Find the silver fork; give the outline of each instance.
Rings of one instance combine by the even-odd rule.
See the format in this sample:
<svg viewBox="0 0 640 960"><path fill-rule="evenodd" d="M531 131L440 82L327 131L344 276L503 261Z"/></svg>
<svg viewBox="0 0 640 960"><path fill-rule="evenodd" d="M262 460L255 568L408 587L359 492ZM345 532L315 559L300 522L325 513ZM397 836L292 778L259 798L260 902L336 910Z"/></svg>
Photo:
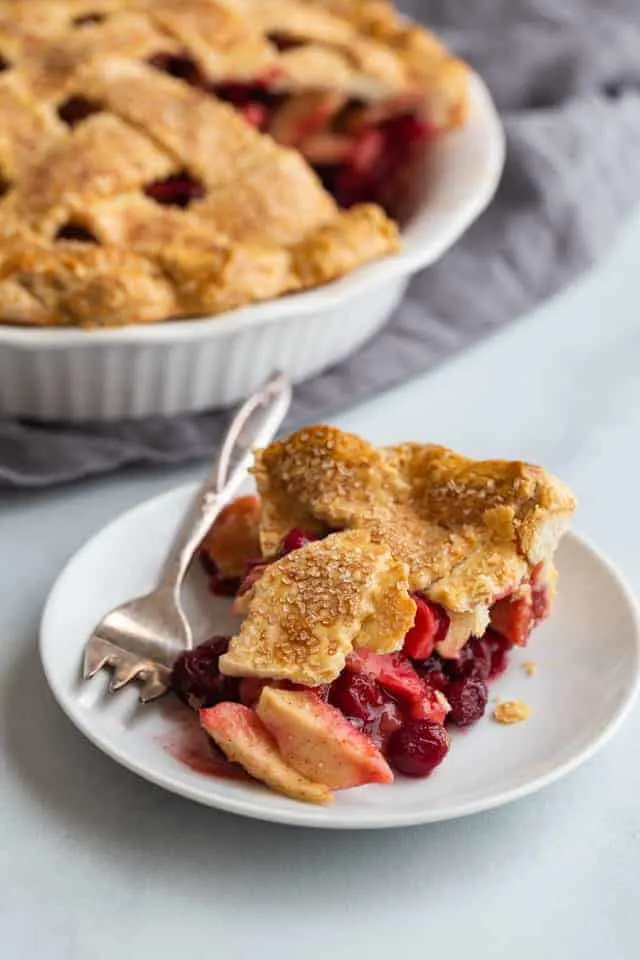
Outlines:
<svg viewBox="0 0 640 960"><path fill-rule="evenodd" d="M179 653L194 646L192 632L181 604L181 587L193 555L221 509L230 501L246 475L254 448L264 446L272 440L283 420L290 405L292 393L290 385L281 374L275 374L244 404L232 421L213 469L198 492L180 528L165 562L158 586L153 592L124 604L106 615L94 630L85 648L84 661L84 678L93 677L105 664L114 668L109 690L117 691L135 678L141 680L140 699L144 704L167 692L172 665Z"/></svg>

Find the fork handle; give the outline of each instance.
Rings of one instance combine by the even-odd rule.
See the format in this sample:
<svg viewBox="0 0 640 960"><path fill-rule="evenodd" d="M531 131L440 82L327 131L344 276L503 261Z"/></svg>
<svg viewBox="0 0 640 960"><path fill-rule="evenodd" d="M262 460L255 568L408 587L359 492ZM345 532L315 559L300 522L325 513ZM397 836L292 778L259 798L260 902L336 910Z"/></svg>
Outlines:
<svg viewBox="0 0 640 960"><path fill-rule="evenodd" d="M254 449L267 445L277 433L291 404L292 389L285 377L278 373L269 378L263 386L245 402L230 424L215 464L199 490L177 534L163 568L159 586L172 590L177 597L185 575L194 554L222 508L230 501L246 476Z"/></svg>

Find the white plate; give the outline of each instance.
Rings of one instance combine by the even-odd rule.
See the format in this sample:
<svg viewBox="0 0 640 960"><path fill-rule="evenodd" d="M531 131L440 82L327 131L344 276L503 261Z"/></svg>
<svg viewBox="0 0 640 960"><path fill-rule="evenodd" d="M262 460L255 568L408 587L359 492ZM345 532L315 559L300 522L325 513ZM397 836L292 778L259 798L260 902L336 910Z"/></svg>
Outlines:
<svg viewBox="0 0 640 960"><path fill-rule="evenodd" d="M135 689L126 688L115 696L107 694L108 671L85 683L80 678L81 653L91 629L108 609L153 587L162 559L194 488L188 485L152 500L123 515L88 542L66 566L49 596L41 627L41 655L48 682L61 707L84 734L113 759L162 787L210 806L261 819L323 828L377 828L432 822L474 813L515 800L555 781L591 756L613 733L629 709L638 688L640 672L639 621L634 599L614 568L597 551L574 533L566 536L559 550L560 591L552 618L535 632L528 650L513 652L510 670L492 685L491 695L524 700L534 711L529 721L512 727L499 726L487 716L467 732L453 733L451 751L442 766L427 780L398 779L392 786L369 786L338 793L334 804L326 808L306 805L272 793L258 784L221 779L199 773L179 761L167 746L179 739L180 727L161 703L139 707ZM212 597L196 563L186 586L188 604L197 640L228 631L227 602ZM528 658L538 664L536 677L528 677L520 666Z"/></svg>
<svg viewBox="0 0 640 960"><path fill-rule="evenodd" d="M174 414L232 405L253 391L274 369L280 369L296 384L348 356L384 324L401 297L412 274L434 262L458 239L488 204L500 179L505 153L503 128L490 95L480 76L470 75L469 117L463 127L437 140L425 156L424 195L414 216L403 231L401 253L365 265L340 280L315 290L245 307L216 317L102 330L20 328L0 325L0 415L71 421L121 419Z"/></svg>

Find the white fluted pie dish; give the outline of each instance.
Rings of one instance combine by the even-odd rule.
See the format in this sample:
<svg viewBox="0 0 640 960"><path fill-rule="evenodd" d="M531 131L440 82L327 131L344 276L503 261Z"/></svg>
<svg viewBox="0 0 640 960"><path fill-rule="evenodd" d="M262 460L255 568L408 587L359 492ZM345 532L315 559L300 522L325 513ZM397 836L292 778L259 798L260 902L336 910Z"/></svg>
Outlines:
<svg viewBox="0 0 640 960"><path fill-rule="evenodd" d="M247 307L209 318L102 330L40 329L0 326L0 416L69 421L103 421L195 412L234 404L255 389L275 368L281 370L296 384L347 357L382 327L402 296L411 275L436 261L464 232L486 207L497 188L504 161L504 133L486 84L476 75L471 75L469 119L464 126L433 144L424 167L424 200L403 233L402 252L364 266L332 284L314 290Z"/></svg>

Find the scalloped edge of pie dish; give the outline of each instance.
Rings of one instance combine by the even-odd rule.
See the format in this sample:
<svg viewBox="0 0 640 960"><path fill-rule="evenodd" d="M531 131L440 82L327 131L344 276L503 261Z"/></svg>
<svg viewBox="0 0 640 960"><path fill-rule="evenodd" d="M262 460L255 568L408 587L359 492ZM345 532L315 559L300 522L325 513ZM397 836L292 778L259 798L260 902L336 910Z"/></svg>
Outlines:
<svg viewBox="0 0 640 960"><path fill-rule="evenodd" d="M434 263L466 230L488 205L499 183L505 156L505 133L485 82L474 72L470 77L470 108L467 123L432 145L425 167L425 183L430 184L419 209L403 231L403 247L400 253L363 266L330 285L210 317L104 330L40 329L0 326L0 414L48 420L106 420L186 413L227 406L243 398L274 369L280 369L298 383L346 357L374 334L384 324L399 301L412 274ZM304 322L304 337L300 337L300 322Z"/></svg>

